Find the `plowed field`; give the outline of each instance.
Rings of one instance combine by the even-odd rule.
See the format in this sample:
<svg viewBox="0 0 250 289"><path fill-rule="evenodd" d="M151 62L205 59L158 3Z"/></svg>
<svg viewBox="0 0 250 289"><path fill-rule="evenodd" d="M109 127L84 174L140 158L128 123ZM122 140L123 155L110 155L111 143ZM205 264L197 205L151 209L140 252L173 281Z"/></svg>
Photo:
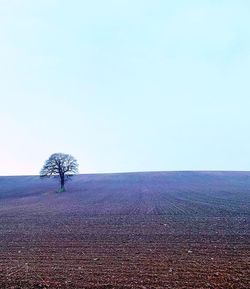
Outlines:
<svg viewBox="0 0 250 289"><path fill-rule="evenodd" d="M126 288L236 288L250 288L250 172L158 172L152 173L103 174L77 176L68 184L66 193L56 193L57 180L40 180L38 176L12 177L0 177L0 288Z"/></svg>

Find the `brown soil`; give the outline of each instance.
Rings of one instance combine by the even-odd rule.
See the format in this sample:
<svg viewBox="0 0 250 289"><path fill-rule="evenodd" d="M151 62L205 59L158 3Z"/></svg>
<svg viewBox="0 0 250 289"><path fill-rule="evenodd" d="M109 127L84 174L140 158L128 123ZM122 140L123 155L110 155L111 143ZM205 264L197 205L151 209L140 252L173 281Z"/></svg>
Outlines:
<svg viewBox="0 0 250 289"><path fill-rule="evenodd" d="M164 173L150 173L146 174L79 176L68 186L68 191L61 194L54 193L55 181L42 182L36 177L0 177L0 288L107 288L223 288L250 288L250 186L248 186L250 174L236 175L224 175L209 173L183 173L179 175Z"/></svg>

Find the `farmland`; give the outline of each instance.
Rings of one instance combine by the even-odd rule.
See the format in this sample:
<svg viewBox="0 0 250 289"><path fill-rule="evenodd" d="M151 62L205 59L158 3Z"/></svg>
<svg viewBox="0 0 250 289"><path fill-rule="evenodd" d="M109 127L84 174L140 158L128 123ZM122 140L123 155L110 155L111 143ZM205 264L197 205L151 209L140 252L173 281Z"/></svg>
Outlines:
<svg viewBox="0 0 250 289"><path fill-rule="evenodd" d="M42 180L36 176L0 177L0 288L152 288L250 288L250 172L207 172L163 172L79 175L66 185L67 191L63 193L56 193L57 180L53 179Z"/></svg>

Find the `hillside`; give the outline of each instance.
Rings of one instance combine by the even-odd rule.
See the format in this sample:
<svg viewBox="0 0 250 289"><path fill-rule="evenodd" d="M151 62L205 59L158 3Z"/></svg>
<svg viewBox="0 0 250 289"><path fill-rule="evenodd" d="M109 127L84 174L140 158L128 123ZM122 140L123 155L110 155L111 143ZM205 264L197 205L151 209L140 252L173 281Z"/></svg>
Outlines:
<svg viewBox="0 0 250 289"><path fill-rule="evenodd" d="M30 210L37 208L35 206L44 207L46 211L48 206L54 205L54 211L67 210L80 211L86 214L90 213L101 214L131 214L135 213L150 214L168 214L191 215L196 214L209 215L232 214L234 213L242 215L249 213L250 197L250 172L151 172L147 173L100 174L92 175L76 175L73 180L67 183L67 192L60 194L55 193L58 187L57 179L41 179L37 176L0 177L0 199L5 204L15 202L15 210L30 205L25 209Z"/></svg>

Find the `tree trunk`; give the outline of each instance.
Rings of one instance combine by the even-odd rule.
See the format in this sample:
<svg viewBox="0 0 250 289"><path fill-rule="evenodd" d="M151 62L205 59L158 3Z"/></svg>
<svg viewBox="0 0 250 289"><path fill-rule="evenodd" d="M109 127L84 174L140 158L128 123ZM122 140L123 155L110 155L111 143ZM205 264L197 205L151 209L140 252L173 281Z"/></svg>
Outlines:
<svg viewBox="0 0 250 289"><path fill-rule="evenodd" d="M60 176L61 184L61 191L64 191L65 190L64 185L65 183L64 174Z"/></svg>

